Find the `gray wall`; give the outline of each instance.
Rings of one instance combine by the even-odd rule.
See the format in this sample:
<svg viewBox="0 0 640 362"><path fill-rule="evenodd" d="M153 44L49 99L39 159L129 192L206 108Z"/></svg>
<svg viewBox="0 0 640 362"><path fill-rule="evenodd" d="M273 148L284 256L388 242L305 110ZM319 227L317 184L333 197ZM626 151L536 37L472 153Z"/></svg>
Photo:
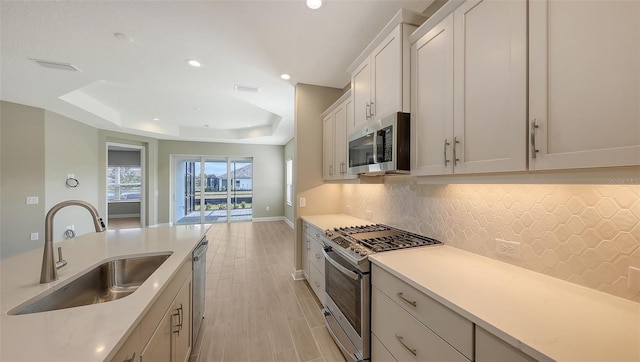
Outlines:
<svg viewBox="0 0 640 362"><path fill-rule="evenodd" d="M44 164L45 170L45 209L49 210L54 205L65 200L82 200L88 202L97 207L99 198L99 184L105 181L98 178L98 129L45 110L45 120L44 124L45 136ZM95 231L92 219L87 211L83 207L71 206L58 211L54 219L53 240L58 241L63 240L67 226L74 226L76 235L81 235ZM73 188L65 186L68 174L74 174L79 183L77 187ZM104 217L105 213L100 213Z"/></svg>
<svg viewBox="0 0 640 362"><path fill-rule="evenodd" d="M182 155L232 157L253 157L253 218L283 217L284 213L283 201L284 196L284 146L233 144L177 141L167 141L161 140L158 144L158 188L159 192L158 203L158 223L170 223L170 201L173 194L170 171L171 155ZM270 206L270 211L266 211L266 206Z"/></svg>
<svg viewBox="0 0 640 362"><path fill-rule="evenodd" d="M291 159L293 160L293 193L292 197L293 199L293 205L286 205L286 177L285 180L284 208L284 216L292 226L295 222L295 218L294 214L295 210L296 190L295 183L295 139L293 139L285 145L284 152L284 161ZM285 171L285 178L286 176L286 169Z"/></svg>
<svg viewBox="0 0 640 362"><path fill-rule="evenodd" d="M2 207L0 211L0 258L6 258L42 246L44 237L45 193L45 161L44 157L45 143L44 110L22 105L0 101L0 158L0 203ZM39 196L39 203L35 205L26 205L26 196ZM30 241L31 232L38 232L40 237L38 241Z"/></svg>

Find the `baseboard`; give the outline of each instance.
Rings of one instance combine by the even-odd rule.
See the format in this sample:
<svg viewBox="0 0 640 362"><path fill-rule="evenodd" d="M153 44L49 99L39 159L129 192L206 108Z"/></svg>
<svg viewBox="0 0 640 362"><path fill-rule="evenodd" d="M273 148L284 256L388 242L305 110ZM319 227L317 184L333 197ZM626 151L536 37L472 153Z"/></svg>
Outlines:
<svg viewBox="0 0 640 362"><path fill-rule="evenodd" d="M287 218L286 217L282 220L286 223L293 229L295 229L295 227L294 223Z"/></svg>
<svg viewBox="0 0 640 362"><path fill-rule="evenodd" d="M295 270L292 274L292 278L295 280L305 280L305 278L302 270Z"/></svg>
<svg viewBox="0 0 640 362"><path fill-rule="evenodd" d="M275 217L265 217L253 218L252 221L255 222L264 222L281 221L285 221L285 218L282 216L279 216Z"/></svg>
<svg viewBox="0 0 640 362"><path fill-rule="evenodd" d="M108 218L111 219L130 218L140 218L141 215L139 214L118 214L114 215L109 215Z"/></svg>

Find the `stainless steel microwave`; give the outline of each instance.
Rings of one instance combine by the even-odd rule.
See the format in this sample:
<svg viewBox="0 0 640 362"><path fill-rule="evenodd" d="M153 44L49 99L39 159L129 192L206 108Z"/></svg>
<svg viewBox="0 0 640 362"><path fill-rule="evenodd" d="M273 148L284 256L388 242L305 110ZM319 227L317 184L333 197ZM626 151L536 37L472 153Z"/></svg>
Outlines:
<svg viewBox="0 0 640 362"><path fill-rule="evenodd" d="M348 136L348 174L352 175L363 174L373 175L394 174L408 174L410 170L410 113L397 112L386 117L368 123L355 131Z"/></svg>

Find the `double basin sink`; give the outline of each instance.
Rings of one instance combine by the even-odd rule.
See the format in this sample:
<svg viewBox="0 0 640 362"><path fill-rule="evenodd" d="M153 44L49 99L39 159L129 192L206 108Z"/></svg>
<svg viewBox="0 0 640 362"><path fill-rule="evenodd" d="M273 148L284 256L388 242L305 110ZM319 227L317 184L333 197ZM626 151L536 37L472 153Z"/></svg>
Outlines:
<svg viewBox="0 0 640 362"><path fill-rule="evenodd" d="M127 257L105 262L97 266L54 291L37 297L9 311L9 315L29 314L108 302L123 298L135 292L169 257L171 253L167 253L142 256Z"/></svg>

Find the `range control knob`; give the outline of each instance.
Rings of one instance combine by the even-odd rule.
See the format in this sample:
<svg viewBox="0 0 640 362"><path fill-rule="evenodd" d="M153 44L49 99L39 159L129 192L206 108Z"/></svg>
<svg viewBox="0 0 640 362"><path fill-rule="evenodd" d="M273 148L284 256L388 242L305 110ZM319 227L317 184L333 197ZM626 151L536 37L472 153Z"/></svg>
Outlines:
<svg viewBox="0 0 640 362"><path fill-rule="evenodd" d="M365 249L361 249L359 252L360 255L362 256L366 256L367 254L367 250Z"/></svg>

